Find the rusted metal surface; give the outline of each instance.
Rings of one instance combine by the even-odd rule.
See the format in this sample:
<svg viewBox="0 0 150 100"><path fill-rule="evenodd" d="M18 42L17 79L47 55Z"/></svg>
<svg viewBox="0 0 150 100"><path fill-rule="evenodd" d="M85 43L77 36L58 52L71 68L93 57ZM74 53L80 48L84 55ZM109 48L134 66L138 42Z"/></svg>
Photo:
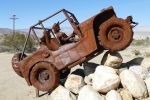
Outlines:
<svg viewBox="0 0 150 100"><path fill-rule="evenodd" d="M112 18L111 18L108 20L98 28L100 29L99 33L100 37L100 42L103 47L111 51L112 52L113 52L125 49L130 44L132 40L133 34L130 24L128 24L125 20L114 17Z"/></svg>
<svg viewBox="0 0 150 100"><path fill-rule="evenodd" d="M126 48L131 42L133 37L133 33L131 23L134 23L133 22L130 18L124 19L117 18L117 17L112 7L107 8L101 11L101 12L87 20L82 23L79 23L75 16L67 10L63 9L57 12L43 20L40 21L32 26L31 26L28 37L27 37L22 54L21 59L19 53L19 57L17 53L13 58L12 61L12 65L17 74L23 77L24 77L28 84L28 85L32 85L39 90L44 91L50 91L54 89L59 83L60 77L60 73L65 70L69 70L73 67L79 64L81 64L95 57L103 52L103 50L108 50L112 52L114 52L122 50ZM66 18L64 20L60 21L59 25L64 23L65 21L69 21L69 22L72 27L74 31L73 32L78 38L79 36L79 40L71 43L61 44L60 45L60 41L57 37L56 34L52 28L45 28L43 23L48 20L52 18L62 12ZM36 37L37 41L39 41L40 47L33 53L25 58L23 57L26 46L26 44L31 33L31 30ZM42 39L39 39L36 34L36 29L44 30L43 31L43 35Z"/></svg>
<svg viewBox="0 0 150 100"><path fill-rule="evenodd" d="M23 77L23 75L20 69L19 62L21 61L20 57L21 59L21 53L16 53L12 58L12 66L14 70L19 76ZM24 54L23 57L24 58L27 56Z"/></svg>
<svg viewBox="0 0 150 100"><path fill-rule="evenodd" d="M45 91L49 91L53 89L57 86L58 86L59 82L59 71L51 64L47 62L40 62L36 64L35 64L32 69L30 73L30 78L31 84L37 88L38 90Z"/></svg>

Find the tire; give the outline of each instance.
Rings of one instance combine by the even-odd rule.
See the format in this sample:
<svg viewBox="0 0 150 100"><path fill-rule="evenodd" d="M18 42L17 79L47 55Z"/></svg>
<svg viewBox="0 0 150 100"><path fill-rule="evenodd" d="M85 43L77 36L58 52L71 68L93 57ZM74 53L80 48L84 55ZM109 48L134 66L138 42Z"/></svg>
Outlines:
<svg viewBox="0 0 150 100"><path fill-rule="evenodd" d="M12 58L12 66L17 75L21 76L22 78L23 76L23 75L20 69L19 63L22 59L20 59L22 53L18 53L14 54L14 56ZM23 55L23 60L26 56L27 57L24 53Z"/></svg>
<svg viewBox="0 0 150 100"><path fill-rule="evenodd" d="M100 44L101 45L106 49L110 50L108 51L114 52L122 50L129 46L133 39L133 32L131 27L130 24L128 24L125 20L118 18L114 17L110 19L103 23L99 28Z"/></svg>
<svg viewBox="0 0 150 100"><path fill-rule="evenodd" d="M32 85L36 88L41 91L51 91L56 88L59 84L59 71L51 64L47 62L40 62L36 64L35 63L35 67L34 65L30 73L30 81Z"/></svg>

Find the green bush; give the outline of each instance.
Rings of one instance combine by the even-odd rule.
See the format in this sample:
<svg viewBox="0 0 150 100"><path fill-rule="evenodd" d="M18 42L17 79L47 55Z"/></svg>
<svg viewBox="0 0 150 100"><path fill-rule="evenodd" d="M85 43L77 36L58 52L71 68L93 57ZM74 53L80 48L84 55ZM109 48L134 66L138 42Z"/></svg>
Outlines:
<svg viewBox="0 0 150 100"><path fill-rule="evenodd" d="M24 45L25 39L25 35L20 33L16 33L14 34L4 34L2 37L1 45L6 47L9 48L10 51L16 51L14 52L18 51L16 52L21 51L22 51ZM33 39L30 37L29 38L26 48L26 52L33 52L31 51L35 50L35 45L33 44L35 44Z"/></svg>
<svg viewBox="0 0 150 100"><path fill-rule="evenodd" d="M132 41L131 45L136 46L149 46L150 42L150 41L149 37L148 37L144 39L134 40Z"/></svg>

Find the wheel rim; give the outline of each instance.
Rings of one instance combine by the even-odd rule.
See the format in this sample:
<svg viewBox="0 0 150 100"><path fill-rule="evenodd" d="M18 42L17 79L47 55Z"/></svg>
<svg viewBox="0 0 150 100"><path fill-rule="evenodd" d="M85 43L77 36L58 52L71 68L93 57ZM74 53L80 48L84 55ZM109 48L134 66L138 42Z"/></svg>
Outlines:
<svg viewBox="0 0 150 100"><path fill-rule="evenodd" d="M123 34L124 34L122 29L121 28L113 27L115 28L111 28L108 33L107 37L109 41L113 42L117 42L122 40L123 36Z"/></svg>
<svg viewBox="0 0 150 100"><path fill-rule="evenodd" d="M44 91L50 91L54 89L56 88L54 87L57 87L59 83L59 72L54 66L47 62L40 62L36 64L35 64L32 69L30 73L30 81L33 86L39 90Z"/></svg>
<svg viewBox="0 0 150 100"><path fill-rule="evenodd" d="M108 20L102 24L99 28L100 30L98 34L100 35L100 45L104 47L104 48L109 50L110 52L114 52L122 50L129 46L130 42L131 43L133 36L133 32L131 28L130 24L128 24L125 20L117 18L112 18Z"/></svg>

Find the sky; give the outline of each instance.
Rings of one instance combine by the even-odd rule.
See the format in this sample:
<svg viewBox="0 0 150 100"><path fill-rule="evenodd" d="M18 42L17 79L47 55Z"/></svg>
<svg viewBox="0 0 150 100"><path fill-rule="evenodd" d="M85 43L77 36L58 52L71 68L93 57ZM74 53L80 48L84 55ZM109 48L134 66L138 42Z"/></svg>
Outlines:
<svg viewBox="0 0 150 100"><path fill-rule="evenodd" d="M139 25L142 26L150 25L150 0L1 0L0 3L0 28L12 28L12 21L10 18L15 14L18 19L16 21L16 29L23 29L28 28L39 20L43 19L49 16L59 10L63 8L64 8L73 13L75 13L74 14L80 23L95 15L101 11L101 10L110 6L113 6L116 13L118 17L122 18L126 18L127 16L132 15L134 20L134 21L139 22Z"/></svg>

